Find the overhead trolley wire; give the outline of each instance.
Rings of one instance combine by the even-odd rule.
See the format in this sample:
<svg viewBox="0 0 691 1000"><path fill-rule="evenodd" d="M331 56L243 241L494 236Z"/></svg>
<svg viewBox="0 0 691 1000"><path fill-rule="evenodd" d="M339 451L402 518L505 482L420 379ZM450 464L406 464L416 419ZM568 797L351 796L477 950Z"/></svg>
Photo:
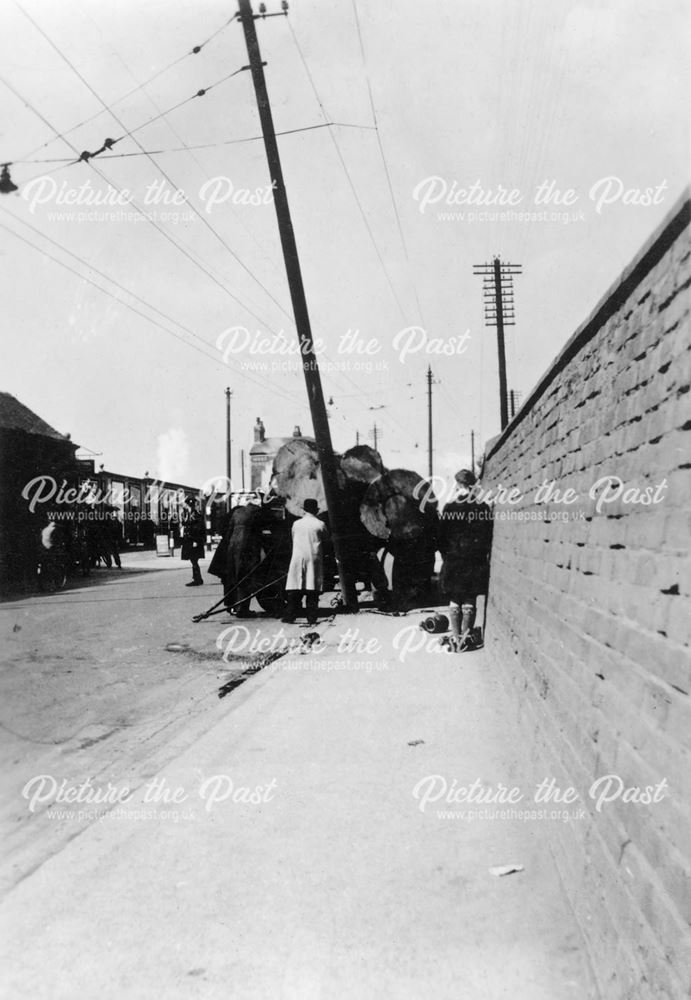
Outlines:
<svg viewBox="0 0 691 1000"><path fill-rule="evenodd" d="M217 148L221 146L263 141L263 135L238 138L235 138L208 143L196 144L186 144L181 146L162 149L131 151L127 153L113 153L107 149L103 151L102 160L147 155L159 155L177 152L185 152L196 150ZM335 127L361 129L375 131L373 126L334 122L326 122L274 132L276 136L282 136L306 132L326 128ZM17 160L7 161L11 163L57 163L75 165L80 161L70 157L62 157L37 160Z"/></svg>
<svg viewBox="0 0 691 1000"><path fill-rule="evenodd" d="M228 208L234 219L244 231L274 272L277 272L275 263L269 255L266 249L253 233L238 210L234 205L228 204ZM182 144L178 149L187 153L209 183L212 179L203 163L170 120L165 117L165 124L172 134ZM109 41L108 46L115 57L120 63L128 75L137 83L137 78L126 61ZM115 156L152 155L152 151L146 151L143 155L141 150L123 154L110 154ZM159 104L146 90L145 95L157 112L161 111ZM237 15L234 15L227 23L235 20Z"/></svg>
<svg viewBox="0 0 691 1000"><path fill-rule="evenodd" d="M371 111L384 171L399 234L410 276L418 311L422 324L426 327L419 297L412 273L407 245L395 197L390 173L384 150L377 118L371 82L367 66L366 56L356 0L351 0L363 66L365 73Z"/></svg>
<svg viewBox="0 0 691 1000"><path fill-rule="evenodd" d="M404 321L406 321L406 315L380 251L354 184L341 150L335 137L329 127L329 134L359 210L368 234L380 263L386 279ZM295 46L300 58L305 72L324 120L324 127L339 124L330 122L306 59L292 25L289 19L288 23ZM361 388L346 371L338 373L357 391L354 395L363 396L371 395L371 390L369 393ZM400 421L393 413L388 413L387 418L396 423L405 434L405 429ZM376 132L376 125L371 126L356 126Z"/></svg>
<svg viewBox="0 0 691 1000"><path fill-rule="evenodd" d="M379 248L359 197L353 180L346 164L340 147L333 133L329 129L329 134L357 205L363 222L387 282L400 311L405 323L406 318L405 311L401 303ZM307 77L324 119L324 124L328 126L329 120L312 75L290 19L288 19L289 29Z"/></svg>
<svg viewBox="0 0 691 1000"><path fill-rule="evenodd" d="M30 159L19 160L15 159L7 162L14 164L19 163L44 163L64 162L75 165L81 162L85 162L105 152L110 152L115 145L124 139L132 136L139 131L164 117L194 100L205 95L210 91L248 68L243 66L212 84L200 89L192 95L150 118L129 130L115 113L96 93L67 59L63 57L79 78L101 102L103 106L103 113L108 112L118 123L126 131L116 138L107 138L101 148L93 152L84 151L76 159L70 158L49 158L40 160ZM151 155L146 151L142 150L140 155Z"/></svg>
<svg viewBox="0 0 691 1000"><path fill-rule="evenodd" d="M119 104L139 91L146 87L175 66L190 56L197 54L237 18L237 12L201 43L182 55L112 102L112 106ZM40 145L19 160L12 162L22 162L33 155L59 139L63 138L106 113L105 110L101 110Z"/></svg>
<svg viewBox="0 0 691 1000"><path fill-rule="evenodd" d="M9 227L0 222L1 228L84 281L90 284L125 307L183 343L218 364L227 364L218 354L213 354L191 342L175 331L170 329L104 287ZM4 208L3 211L73 258L100 277L109 282L151 310L187 332L203 345L210 348L214 347L193 331L108 275L83 259L63 245L42 233ZM242 376L262 388L268 388L272 392L292 401L292 397L282 392L271 382L265 385L252 375L242 370Z"/></svg>
<svg viewBox="0 0 691 1000"><path fill-rule="evenodd" d="M269 298L286 317L291 320L290 314L253 272L227 243L209 221L183 193L184 201L192 209L203 224L210 231L242 268L262 289ZM126 127L118 116L106 103L68 58L31 16L26 13L18 2L17 5L44 38L75 74L89 91L102 105L125 131ZM136 136L134 140L145 155L171 186L174 189L181 190L160 165L143 148ZM194 97L188 98L177 107L207 92L202 88ZM242 67L223 79L229 79L249 67ZM165 116L165 112L153 117L147 124ZM143 126L139 126L127 134L131 136ZM113 140L107 140L105 145L114 144Z"/></svg>
<svg viewBox="0 0 691 1000"><path fill-rule="evenodd" d="M239 299L220 281L208 269L201 261L197 259L179 243L175 240L151 218L144 212L142 212L143 215L164 237L167 240L180 252L189 259L223 290L239 305L246 310L268 329L274 332L269 325L264 322L262 318L257 315L252 309ZM67 64L82 82L103 106L104 111L108 111L121 126L126 130L126 126L121 122L116 114L107 105L73 65L70 61L50 39L35 21L27 14L26 16L51 46ZM62 134L39 112L25 100L12 88L11 88L16 95L29 107L55 134L56 138L60 138L67 143L74 152L77 153L77 151L73 144ZM119 187L108 180L105 176L98 168L95 163L91 162L90 164L98 175L107 183L122 193ZM173 187L176 187L170 178L165 173L155 161L152 161L157 168ZM233 252L225 243L219 235L213 229L213 227L210 227L214 233L224 244L231 254L235 256ZM95 287L99 288L107 294L110 294L118 301L122 301L116 297L102 289L101 286L94 282L90 282L95 285ZM154 119L149 119L149 122L153 121L165 116L165 112L154 117ZM141 150L141 155L149 155L145 149L137 142ZM350 377L346 375L347 380L356 388L358 388ZM319 126L311 126L314 127L327 127L331 123L326 122ZM146 123L142 123L142 125L131 131L138 131ZM129 307L139 314L139 310L134 309L126 303L122 303ZM297 131L302 131L300 130L286 130L286 134ZM135 201L132 199L132 205L136 208L138 207ZM340 124L341 125L347 127L346 123L332 123L336 125ZM167 329L157 322L158 326L165 330ZM55 261L69 268L70 269L68 265L64 265L63 262ZM114 158L111 156L107 156L103 159ZM19 4L16 5L25 13ZM275 303L284 311L279 303ZM171 335L180 337L176 333ZM237 140L230 140L231 143L237 141ZM268 290L264 289L269 295ZM257 137L255 138L259 139L262 137ZM257 283L261 285L261 281ZM351 126L354 127L361 127L359 126ZM238 140L240 141L247 141L245 140ZM205 222L208 220L202 220ZM145 316L145 318L151 318ZM166 331L170 333L172 331ZM200 348L194 348L198 350ZM391 418L393 415L389 415ZM249 380L256 381L251 379Z"/></svg>
<svg viewBox="0 0 691 1000"><path fill-rule="evenodd" d="M212 273L200 259L196 259L192 252L187 249L184 244L178 242L152 218L132 199L131 203L142 215L165 239L204 273L216 284L234 301L260 322L273 332L267 323L245 303L241 300L218 278ZM33 112L52 129L57 132L53 125L29 102L19 95L28 108ZM92 167L100 177L121 195L124 191L116 184L111 181L92 163ZM74 147L70 140L63 138L63 141L75 151Z"/></svg>

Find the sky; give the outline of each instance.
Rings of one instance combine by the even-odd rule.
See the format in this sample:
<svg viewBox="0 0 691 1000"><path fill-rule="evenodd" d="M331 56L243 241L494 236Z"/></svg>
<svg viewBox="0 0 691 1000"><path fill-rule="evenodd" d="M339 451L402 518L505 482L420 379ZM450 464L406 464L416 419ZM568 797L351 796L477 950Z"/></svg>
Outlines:
<svg viewBox="0 0 691 1000"><path fill-rule="evenodd" d="M287 189L335 450L373 441L374 426L385 466L427 472L427 366L432 367L434 473L445 477L469 463L471 429L479 448L500 430L496 335L484 322L481 280L472 269L497 257L522 267L514 282L515 325L506 329L508 385L525 396L670 209L688 181L688 14L684 0L492 0L291 0L288 14L256 21L276 131ZM2 0L0 162L8 161L17 192L0 195L4 358L2 387L111 470L196 485L225 472L225 393L232 388L232 450L235 481L258 415L272 437L312 431L269 179L243 34L233 1L125 0L108 5L90 0ZM107 138L120 141L91 160L74 163L81 152L99 150ZM268 13L280 12L280 0L267 0Z"/></svg>

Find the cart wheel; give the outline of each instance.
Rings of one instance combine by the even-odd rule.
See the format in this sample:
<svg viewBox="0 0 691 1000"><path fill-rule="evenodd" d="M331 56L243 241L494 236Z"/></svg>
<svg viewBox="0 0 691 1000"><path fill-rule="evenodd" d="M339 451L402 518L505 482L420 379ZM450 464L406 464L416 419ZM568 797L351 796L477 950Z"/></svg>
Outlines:
<svg viewBox="0 0 691 1000"><path fill-rule="evenodd" d="M262 609L274 617L280 617L283 613L285 605L285 577L281 575L286 573L290 560L290 550L286 551L284 545L276 544L276 538L264 540L262 547L262 556L264 560L261 570L261 581L258 585L271 584L256 595L256 599Z"/></svg>
<svg viewBox="0 0 691 1000"><path fill-rule="evenodd" d="M39 587L42 592L49 593L62 589L65 585L67 578L66 568L63 561L41 564L38 580L39 582Z"/></svg>
<svg viewBox="0 0 691 1000"><path fill-rule="evenodd" d="M271 594L271 589L268 589L257 596L257 600L261 608L273 617L279 617L283 612L284 605L283 590L279 587L279 592L275 594Z"/></svg>
<svg viewBox="0 0 691 1000"><path fill-rule="evenodd" d="M280 617L284 609L284 579L281 579L262 590L256 595L256 599L262 609L274 617ZM267 571L265 574L265 581L268 583L276 578L278 574L272 561L268 561Z"/></svg>

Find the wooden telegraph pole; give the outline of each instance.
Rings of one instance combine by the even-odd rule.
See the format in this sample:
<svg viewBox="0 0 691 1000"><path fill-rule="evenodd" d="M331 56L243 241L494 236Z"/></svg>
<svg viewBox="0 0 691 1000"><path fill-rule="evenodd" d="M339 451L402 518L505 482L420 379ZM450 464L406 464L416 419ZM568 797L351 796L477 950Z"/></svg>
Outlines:
<svg viewBox="0 0 691 1000"><path fill-rule="evenodd" d="M427 384L428 410L428 474L430 478L433 476L433 439L432 416L432 391L433 377L431 368L428 364L427 376L426 374Z"/></svg>
<svg viewBox="0 0 691 1000"><path fill-rule="evenodd" d="M502 432L509 422L508 411L508 397L504 330L505 326L515 325L513 294L513 275L521 273L521 265L502 263L497 255L490 264L474 265L474 274L482 276L486 327L496 326L497 332L500 405L500 422Z"/></svg>
<svg viewBox="0 0 691 1000"><path fill-rule="evenodd" d="M231 401L232 391L228 386L225 390L226 402L226 465L227 487L231 491L231 475L232 469L231 446Z"/></svg>
<svg viewBox="0 0 691 1000"><path fill-rule="evenodd" d="M269 101L263 67L250 0L238 0L240 18L244 32L270 175L280 237L300 347L302 364L321 469L333 544L340 580L342 601L348 611L357 611L357 595L354 581L349 569L348 555L345 543L345 526L338 503L337 466L333 451L318 365L315 352L299 260ZM287 4L283 4L283 13L287 13Z"/></svg>
<svg viewBox="0 0 691 1000"><path fill-rule="evenodd" d="M523 393L520 391L511 389L509 392L509 420L513 420L520 405Z"/></svg>

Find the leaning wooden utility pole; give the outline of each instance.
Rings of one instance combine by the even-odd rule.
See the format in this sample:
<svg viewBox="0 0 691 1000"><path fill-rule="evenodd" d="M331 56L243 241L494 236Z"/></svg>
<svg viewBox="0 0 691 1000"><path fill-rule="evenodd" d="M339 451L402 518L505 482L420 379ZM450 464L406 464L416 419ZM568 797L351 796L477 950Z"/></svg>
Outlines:
<svg viewBox="0 0 691 1000"><path fill-rule="evenodd" d="M354 579L349 569L349 560L345 540L345 527L338 501L337 466L333 450L318 365L316 357L296 244L263 69L262 62L250 0L238 0L240 19L243 27L257 103L272 186L279 231L300 347L301 358L320 464L333 544L340 580L342 601L348 611L357 611L357 596Z"/></svg>
<svg viewBox="0 0 691 1000"><path fill-rule="evenodd" d="M504 331L505 326L514 325L513 275L521 273L521 265L502 263L498 255L490 264L474 265L474 274L483 276L483 286L486 326L496 326L497 336L500 406L500 423L502 432L509 422L508 411L508 396Z"/></svg>

